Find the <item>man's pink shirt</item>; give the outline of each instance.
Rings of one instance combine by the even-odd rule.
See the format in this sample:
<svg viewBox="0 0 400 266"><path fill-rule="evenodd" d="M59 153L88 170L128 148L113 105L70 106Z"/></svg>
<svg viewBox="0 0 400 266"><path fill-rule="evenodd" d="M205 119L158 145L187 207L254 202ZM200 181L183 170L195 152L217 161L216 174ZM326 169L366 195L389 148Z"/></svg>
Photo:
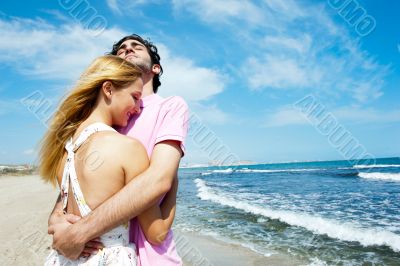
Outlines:
<svg viewBox="0 0 400 266"><path fill-rule="evenodd" d="M128 136L138 139L145 147L150 159L154 148L157 143L167 140L174 140L179 141L182 151L185 152L185 140L188 128L188 109L187 105L183 99L175 96L173 97L163 98L156 94L153 94L142 98L141 113L133 117L126 128L119 131ZM170 230L164 242L160 245L156 246L151 245L146 239L136 218L131 220L130 231L130 239L137 245L139 259L138 264L143 266L160 265L182 265L182 262L177 253L172 231Z"/></svg>

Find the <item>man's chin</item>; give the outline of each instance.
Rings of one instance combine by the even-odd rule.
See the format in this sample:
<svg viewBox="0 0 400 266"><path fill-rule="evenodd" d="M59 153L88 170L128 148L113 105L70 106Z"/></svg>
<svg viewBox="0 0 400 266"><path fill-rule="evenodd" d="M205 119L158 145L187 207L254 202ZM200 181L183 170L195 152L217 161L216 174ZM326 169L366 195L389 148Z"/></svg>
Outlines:
<svg viewBox="0 0 400 266"><path fill-rule="evenodd" d="M133 57L127 57L129 58L125 58L125 60L133 64L137 64L136 63Z"/></svg>

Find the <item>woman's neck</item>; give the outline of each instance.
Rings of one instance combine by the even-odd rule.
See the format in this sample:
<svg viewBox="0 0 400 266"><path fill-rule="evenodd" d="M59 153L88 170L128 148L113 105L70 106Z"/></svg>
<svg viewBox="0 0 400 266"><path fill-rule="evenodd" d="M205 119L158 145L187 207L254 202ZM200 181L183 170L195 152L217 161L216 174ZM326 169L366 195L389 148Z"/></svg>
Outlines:
<svg viewBox="0 0 400 266"><path fill-rule="evenodd" d="M109 126L112 126L112 120L110 116L100 110L102 108L96 108L93 111L86 120L83 121L76 131L74 135L74 136L78 136L85 128L94 123L101 123L105 124Z"/></svg>
<svg viewBox="0 0 400 266"><path fill-rule="evenodd" d="M98 122L103 123L109 126L112 126L112 120L110 116L104 112L101 111L100 108L96 108L82 124L90 124Z"/></svg>

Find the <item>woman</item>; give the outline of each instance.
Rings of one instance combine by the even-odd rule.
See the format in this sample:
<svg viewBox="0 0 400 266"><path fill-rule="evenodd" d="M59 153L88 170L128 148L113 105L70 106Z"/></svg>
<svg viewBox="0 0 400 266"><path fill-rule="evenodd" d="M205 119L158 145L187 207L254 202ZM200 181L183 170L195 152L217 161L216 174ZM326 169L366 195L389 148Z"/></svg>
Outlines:
<svg viewBox="0 0 400 266"><path fill-rule="evenodd" d="M137 140L121 135L114 130L112 126L126 126L131 115L138 111L143 84L141 70L123 59L113 56L104 56L95 60L83 74L74 89L69 93L56 112L51 124L50 130L45 135L40 153L40 172L43 179L54 184L58 183L60 187L64 212L85 216L118 191L133 178L145 170L149 163L145 149ZM128 224L114 228L99 238L105 247L94 255L72 261L52 250L44 265L136 265L136 247L129 243ZM169 230L172 223L170 215L167 219L163 219L161 213L174 213L177 182L162 204L157 211L143 213L140 219L148 223L144 228L147 237L155 239Z"/></svg>

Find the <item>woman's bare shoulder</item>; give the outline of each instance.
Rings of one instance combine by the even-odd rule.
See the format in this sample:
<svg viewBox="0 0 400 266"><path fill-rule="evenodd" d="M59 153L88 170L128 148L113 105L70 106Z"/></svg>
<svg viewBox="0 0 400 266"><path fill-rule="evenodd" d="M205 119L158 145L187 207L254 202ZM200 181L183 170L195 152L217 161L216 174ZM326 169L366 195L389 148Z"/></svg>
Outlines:
<svg viewBox="0 0 400 266"><path fill-rule="evenodd" d="M122 168L125 175L125 182L128 182L134 177L145 170L149 165L149 159L146 151L144 147L139 140L116 133L118 134L102 134L98 140L104 143L102 152L105 156L106 160L112 161L117 165Z"/></svg>
<svg viewBox="0 0 400 266"><path fill-rule="evenodd" d="M113 156L117 154L130 157L136 154L142 154L147 152L144 147L139 140L121 134L116 132L99 132L97 137L95 141L97 146L107 153Z"/></svg>

